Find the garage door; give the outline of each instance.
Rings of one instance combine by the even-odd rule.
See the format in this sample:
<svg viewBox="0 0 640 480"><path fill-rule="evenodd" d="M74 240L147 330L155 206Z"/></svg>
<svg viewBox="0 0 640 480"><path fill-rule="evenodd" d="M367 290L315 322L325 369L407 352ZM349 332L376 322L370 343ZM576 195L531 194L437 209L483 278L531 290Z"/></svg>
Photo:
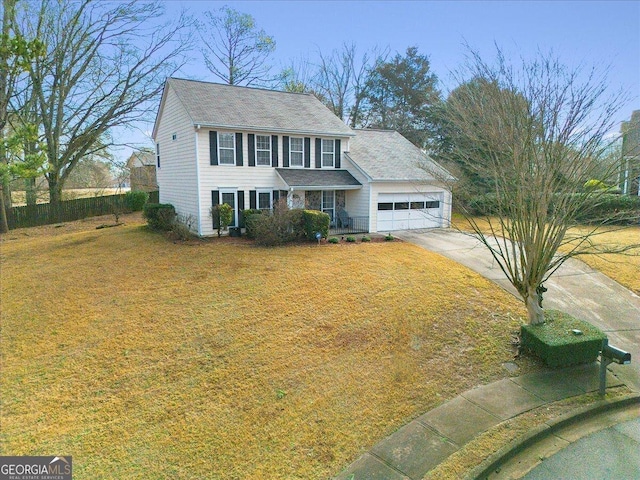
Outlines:
<svg viewBox="0 0 640 480"><path fill-rule="evenodd" d="M443 193L394 193L392 194L378 194L377 232L442 227Z"/></svg>

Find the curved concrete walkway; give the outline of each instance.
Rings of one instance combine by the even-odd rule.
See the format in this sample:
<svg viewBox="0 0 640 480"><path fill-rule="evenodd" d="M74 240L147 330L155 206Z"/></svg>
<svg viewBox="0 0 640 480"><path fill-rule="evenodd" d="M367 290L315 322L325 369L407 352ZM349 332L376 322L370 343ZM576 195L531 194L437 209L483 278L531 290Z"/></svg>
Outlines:
<svg viewBox="0 0 640 480"><path fill-rule="evenodd" d="M548 290L544 296L544 307L563 311L595 325L607 334L610 344L630 352L632 356L632 365L611 365L613 371L624 383L635 391L640 391L640 297L577 259L570 259L544 284ZM449 229L432 229L395 232L397 237L449 258L474 270L516 296L516 292L488 251L475 237Z"/></svg>
<svg viewBox="0 0 640 480"><path fill-rule="evenodd" d="M598 386L598 364L594 364L544 372L506 379L473 389L425 414L404 426L375 446L343 471L336 479L363 479L372 480L419 479L478 434L503 421L542 405L568 397L596 390ZM621 366L612 365L615 375L608 374L607 387L624 384L635 391L640 391L640 298L614 281L576 260L569 260L545 285L548 289L544 299L545 307L564 311L594 324L606 332L612 344L632 353L632 365ZM483 245L474 237L452 230L435 229L431 230L396 232L396 236L454 260L481 274L516 296L515 291Z"/></svg>

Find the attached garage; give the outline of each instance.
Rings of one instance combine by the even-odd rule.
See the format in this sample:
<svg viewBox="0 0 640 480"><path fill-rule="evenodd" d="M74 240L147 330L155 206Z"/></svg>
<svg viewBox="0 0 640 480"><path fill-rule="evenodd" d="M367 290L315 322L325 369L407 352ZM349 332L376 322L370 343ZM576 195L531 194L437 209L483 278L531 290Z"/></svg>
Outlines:
<svg viewBox="0 0 640 480"><path fill-rule="evenodd" d="M378 194L377 213L377 232L389 231L434 228L443 227L444 201L444 195L441 191L431 193L382 193Z"/></svg>

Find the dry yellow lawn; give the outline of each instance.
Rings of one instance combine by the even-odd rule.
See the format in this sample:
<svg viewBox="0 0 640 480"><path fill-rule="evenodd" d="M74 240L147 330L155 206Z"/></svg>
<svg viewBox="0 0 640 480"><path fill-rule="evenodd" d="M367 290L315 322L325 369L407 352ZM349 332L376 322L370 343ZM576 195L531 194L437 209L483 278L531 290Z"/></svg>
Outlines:
<svg viewBox="0 0 640 480"><path fill-rule="evenodd" d="M640 248L634 248L623 254L583 255L576 257L631 290L640 296ZM603 227L591 238L596 248L606 247L611 249L640 244L640 226L627 226L623 227ZM451 222L454 227L464 231L469 231L470 227L462 215L455 215ZM578 227L569 231L570 234L577 235L592 231L586 227ZM484 221L478 220L478 225L482 226Z"/></svg>
<svg viewBox="0 0 640 480"><path fill-rule="evenodd" d="M512 359L510 335L519 328L524 309L514 298L472 272L440 256L401 242L346 245L305 245L271 249L256 248L242 239L174 244L129 219L126 226L99 230L47 229L9 232L1 242L1 412L0 455L72 455L77 478L217 478L221 479L326 478L337 473L362 452L417 415L478 384L490 382L506 375L501 363ZM539 368L529 360L521 359L521 373Z"/></svg>

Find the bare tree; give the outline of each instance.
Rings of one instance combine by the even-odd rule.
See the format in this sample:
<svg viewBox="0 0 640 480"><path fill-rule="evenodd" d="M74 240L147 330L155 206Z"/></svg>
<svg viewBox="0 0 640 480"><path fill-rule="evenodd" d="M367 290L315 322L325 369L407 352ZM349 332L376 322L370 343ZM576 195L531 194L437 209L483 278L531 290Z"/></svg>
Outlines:
<svg viewBox="0 0 640 480"><path fill-rule="evenodd" d="M141 120L148 120L156 105L155 101L162 90L165 79L184 64L184 55L190 47L187 34L191 22L184 14L174 22L159 25L158 18L164 13L161 2L146 2L104 3L91 0L42 0L38 10L33 10L35 4L27 3L20 22L21 29L30 36L41 39L47 46L46 55L33 61L30 73L31 88L37 104L37 111L46 149L46 175L52 205L60 201L63 186L73 169L84 156L98 154L115 145L110 133L113 128ZM13 107L19 113L25 105L18 100ZM31 92L27 92L25 98L30 98Z"/></svg>
<svg viewBox="0 0 640 480"><path fill-rule="evenodd" d="M338 50L334 50L328 55L318 52L318 63L312 83L312 89L319 99L347 124L354 128L365 124L364 102L368 92L370 75L378 65L382 63L388 53L377 48L364 52L362 56L358 57L356 43L345 44Z"/></svg>
<svg viewBox="0 0 640 480"><path fill-rule="evenodd" d="M456 162L462 162L465 170L487 180L496 203L481 221L465 212L475 235L486 247L525 303L530 324L544 322L542 306L543 283L568 259L577 255L620 251L624 249L596 250L591 240L598 232L598 226L620 218L613 212L600 219L599 223L577 233L571 230L580 216L603 201L606 191L584 189L583 184L597 172L601 176L603 165L600 159L606 150L606 139L614 124L614 115L624 100L624 93L608 94L606 76L594 71L570 70L553 57L540 54L533 62L524 60L517 69L499 51L495 65L484 61L473 51L462 82L474 79L477 88L462 88L449 99L443 113L446 121L455 131L455 141L450 151L442 153Z"/></svg>
<svg viewBox="0 0 640 480"><path fill-rule="evenodd" d="M276 44L274 39L256 26L254 18L250 15L239 12L231 8L224 6L216 12L204 12L208 22L200 24L199 31L203 46L202 51L207 68L222 81L231 85L243 85L266 84L272 80L269 75L270 68L266 63L269 56L275 49Z"/></svg>

